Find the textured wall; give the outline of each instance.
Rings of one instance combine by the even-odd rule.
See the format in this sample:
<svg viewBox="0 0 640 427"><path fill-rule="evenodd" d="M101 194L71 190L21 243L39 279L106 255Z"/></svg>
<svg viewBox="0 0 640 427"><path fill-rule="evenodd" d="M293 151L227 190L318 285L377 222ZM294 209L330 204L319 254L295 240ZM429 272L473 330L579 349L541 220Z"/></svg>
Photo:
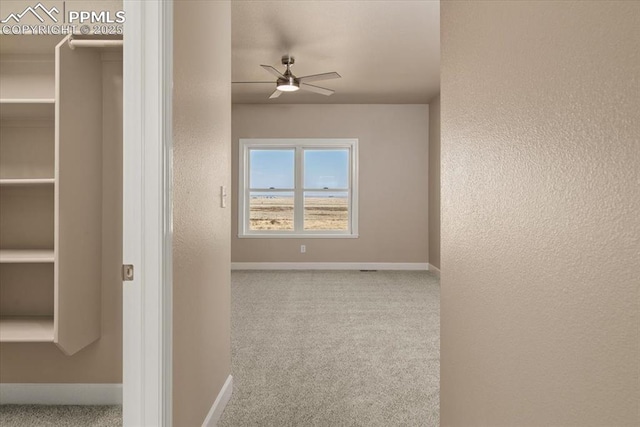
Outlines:
<svg viewBox="0 0 640 427"><path fill-rule="evenodd" d="M489 425L494 426L639 426L639 340L640 232L640 81L640 2L488 2L442 2L442 178L441 413L443 426Z"/></svg>
<svg viewBox="0 0 640 427"><path fill-rule="evenodd" d="M230 372L230 209L221 209L219 196L221 184L230 187L231 81L230 59L231 55L230 2L226 1L197 1L183 0L174 3L174 100L173 104L174 146L174 227L173 268L174 272L173 309L173 425L186 427L201 426L209 410Z"/></svg>
<svg viewBox="0 0 640 427"><path fill-rule="evenodd" d="M233 106L233 155L232 166L233 170L232 261L237 262L405 262L426 263L428 259L427 184L428 176L428 105L257 105L239 104ZM238 139L243 138L277 138L316 138L327 137L340 138L355 137L359 139L359 239L263 239L238 238L237 213ZM307 246L305 255L300 253L300 243Z"/></svg>
<svg viewBox="0 0 640 427"><path fill-rule="evenodd" d="M428 216L429 226L428 232L429 240L429 263L437 268L440 268L440 245L441 237L440 224L441 218L440 211L441 201L440 203L441 193L440 187L441 177L441 129L440 122L441 118L440 113L440 94L429 103L429 177L428 200L429 212Z"/></svg>
<svg viewBox="0 0 640 427"><path fill-rule="evenodd" d="M103 104L103 180L102 209L103 236L102 249L102 302L101 315L102 327L100 339L72 356L67 356L53 344L41 343L3 343L0 347L0 382L5 383L122 383L122 283L121 278L122 256L122 104L122 54L103 56L103 99L96 101Z"/></svg>

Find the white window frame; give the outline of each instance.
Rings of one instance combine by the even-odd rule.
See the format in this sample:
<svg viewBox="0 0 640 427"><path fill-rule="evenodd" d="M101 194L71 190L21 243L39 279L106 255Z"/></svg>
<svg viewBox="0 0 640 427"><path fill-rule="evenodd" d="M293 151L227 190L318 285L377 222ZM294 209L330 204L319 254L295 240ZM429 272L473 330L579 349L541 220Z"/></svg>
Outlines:
<svg viewBox="0 0 640 427"><path fill-rule="evenodd" d="M358 139L352 138L252 138L239 140L239 174L238 197L238 238L358 238ZM293 149L295 153L295 164L294 168L295 178L294 189L289 192L294 192L294 230L251 230L249 216L250 189L249 170L249 153L250 149ZM321 189L312 191L349 192L349 227L346 231L334 230L304 230L304 163L303 154L305 149L334 149L338 148L349 149L349 189Z"/></svg>

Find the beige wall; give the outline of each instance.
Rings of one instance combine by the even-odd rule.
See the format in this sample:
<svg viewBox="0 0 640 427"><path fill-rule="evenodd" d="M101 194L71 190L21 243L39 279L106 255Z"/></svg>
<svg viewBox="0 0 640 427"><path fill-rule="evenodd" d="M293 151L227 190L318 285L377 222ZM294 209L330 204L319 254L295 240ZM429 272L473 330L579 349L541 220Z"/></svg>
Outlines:
<svg viewBox="0 0 640 427"><path fill-rule="evenodd" d="M220 185L230 186L231 82L231 52L230 3L226 1L195 1L183 0L174 3L174 99L173 103L174 147L174 216L173 261L174 279L173 302L173 424L182 427L201 426L208 412L230 372L230 209L222 209L218 198Z"/></svg>
<svg viewBox="0 0 640 427"><path fill-rule="evenodd" d="M441 416L443 426L544 426L639 426L640 380L639 376L640 196L640 97L638 79L640 72L640 2L508 2L442 2L442 175Z"/></svg>
<svg viewBox="0 0 640 427"><path fill-rule="evenodd" d="M232 108L233 175L232 204L232 262L405 262L426 263L428 259L427 183L428 147L428 105L253 105L237 104ZM290 138L352 137L359 138L359 239L239 239L237 226L238 184L238 139L243 138L273 138L277 137ZM300 254L300 244L306 244L306 254Z"/></svg>
<svg viewBox="0 0 640 427"><path fill-rule="evenodd" d="M441 164L440 147L441 143L440 128L440 94L429 103L429 175L428 202L429 210L428 219L429 223L428 227L429 245L429 263L439 269L440 267L440 197L441 193L440 188L440 178Z"/></svg>
<svg viewBox="0 0 640 427"><path fill-rule="evenodd" d="M0 383L122 383L122 284L120 276L122 260L122 58L120 53L116 55L103 55L103 175L102 216L103 220L102 273L102 329L100 339L72 356L66 356L54 344L38 343L21 344L3 343L0 347Z"/></svg>

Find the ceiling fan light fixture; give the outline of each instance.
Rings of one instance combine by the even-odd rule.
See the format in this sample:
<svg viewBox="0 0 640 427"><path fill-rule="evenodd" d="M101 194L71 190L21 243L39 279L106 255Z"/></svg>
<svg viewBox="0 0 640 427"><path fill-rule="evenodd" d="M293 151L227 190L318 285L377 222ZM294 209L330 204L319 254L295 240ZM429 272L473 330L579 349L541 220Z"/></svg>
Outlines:
<svg viewBox="0 0 640 427"><path fill-rule="evenodd" d="M280 91L287 92L293 92L299 90L299 82L294 77L290 77L286 79L278 79L277 85L277 89Z"/></svg>
<svg viewBox="0 0 640 427"><path fill-rule="evenodd" d="M308 83L323 80L328 80L342 77L336 72L331 72L297 77L291 72L290 67L294 62L294 58L287 55L282 58L282 64L286 66L286 70L282 73L272 66L268 65L260 65L263 69L276 77L276 90L268 98L273 99L280 97L285 92L294 92L300 90L308 91L327 96L331 95L336 91L311 84ZM249 82L231 82L234 83L251 83Z"/></svg>

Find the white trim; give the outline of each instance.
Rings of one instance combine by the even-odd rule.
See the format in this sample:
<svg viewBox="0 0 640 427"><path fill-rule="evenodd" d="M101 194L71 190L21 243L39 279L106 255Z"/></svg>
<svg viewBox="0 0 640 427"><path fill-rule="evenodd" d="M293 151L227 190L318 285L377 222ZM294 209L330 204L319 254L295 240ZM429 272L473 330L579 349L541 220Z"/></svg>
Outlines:
<svg viewBox="0 0 640 427"><path fill-rule="evenodd" d="M337 262L231 262L231 270L417 270L424 271L428 270L428 263L377 263Z"/></svg>
<svg viewBox="0 0 640 427"><path fill-rule="evenodd" d="M172 336L173 314L173 125L173 0L162 2L162 57L163 75L161 81L161 88L163 99L163 142L162 153L163 179L162 183L164 220L162 234L164 238L163 253L163 266L164 276L162 294L162 344L163 364L161 374L163 378L162 397L161 397L164 427L172 427L173 413L173 340Z"/></svg>
<svg viewBox="0 0 640 427"><path fill-rule="evenodd" d="M204 421L201 427L215 427L220 419L222 415L227 404L231 398L233 390L233 379L231 375L229 375L218 395Z"/></svg>
<svg viewBox="0 0 640 427"><path fill-rule="evenodd" d="M243 239L252 239L256 238L273 239L275 238L280 239L284 238L299 239L315 238L326 239L354 239L359 238L359 234L315 234L311 233L307 234L286 234L282 233L277 235L271 234L253 234L237 235L238 238Z"/></svg>
<svg viewBox="0 0 640 427"><path fill-rule="evenodd" d="M122 404L122 384L28 384L6 383L0 385L0 404L27 404L50 405L118 405Z"/></svg>
<svg viewBox="0 0 640 427"><path fill-rule="evenodd" d="M428 265L428 269L429 271L433 271L437 276L440 276L440 269L436 267L429 263Z"/></svg>
<svg viewBox="0 0 640 427"><path fill-rule="evenodd" d="M125 426L152 426L165 427L171 425L171 231L171 149L172 15L172 1L152 1L124 0L124 8L127 18L125 25L126 40L123 51L124 88L123 207L123 263L135 265L134 280L123 282L123 421Z"/></svg>

